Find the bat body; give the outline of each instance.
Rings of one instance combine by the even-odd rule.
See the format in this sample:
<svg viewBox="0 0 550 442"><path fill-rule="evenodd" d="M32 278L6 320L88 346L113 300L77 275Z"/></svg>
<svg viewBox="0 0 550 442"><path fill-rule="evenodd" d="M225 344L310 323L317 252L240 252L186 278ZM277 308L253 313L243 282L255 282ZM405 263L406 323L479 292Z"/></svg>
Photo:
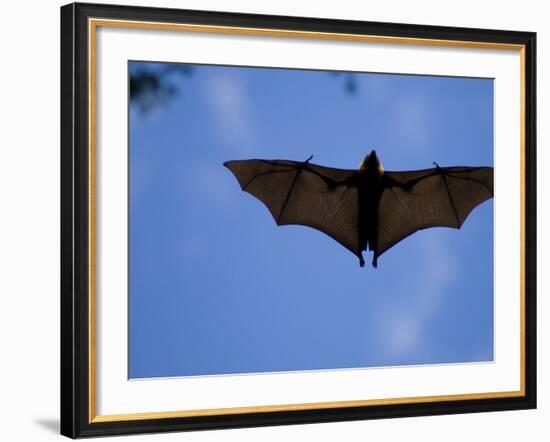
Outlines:
<svg viewBox="0 0 550 442"><path fill-rule="evenodd" d="M259 159L230 161L223 164L234 174L243 190L249 192L265 204L278 225L298 224L314 228L330 236L357 256L362 268L364 264L362 252L368 249L373 252L373 267L377 266L378 257L388 249L416 231L431 227L449 227L459 229L469 214L475 207L493 196L493 167L438 167L413 171L385 172L376 154L373 150L365 157L358 170L329 168L310 163L311 158L302 162L286 160L263 160Z"/></svg>

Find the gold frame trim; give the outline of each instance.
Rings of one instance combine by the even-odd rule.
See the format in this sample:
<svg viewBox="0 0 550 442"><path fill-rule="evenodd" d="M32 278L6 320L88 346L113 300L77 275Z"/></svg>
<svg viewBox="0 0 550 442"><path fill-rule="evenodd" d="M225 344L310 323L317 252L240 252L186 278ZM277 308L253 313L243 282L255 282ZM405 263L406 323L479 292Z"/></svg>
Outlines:
<svg viewBox="0 0 550 442"><path fill-rule="evenodd" d="M88 22L89 48L89 171L89 229L88 233L89 245L89 384L89 405L88 422L92 423L205 416L245 414L250 413L304 410L401 404L522 397L526 395L525 372L525 334L526 330L525 317L525 191L525 125L526 89L525 70L525 45L466 41L413 38L337 33L329 33L272 29L166 23L132 21L89 18ZM99 26L108 27L228 34L283 37L380 43L506 50L519 51L520 55L520 205L521 212L520 245L520 390L512 391L377 399L274 405L138 413L103 415L96 415L96 223L96 40L97 30Z"/></svg>

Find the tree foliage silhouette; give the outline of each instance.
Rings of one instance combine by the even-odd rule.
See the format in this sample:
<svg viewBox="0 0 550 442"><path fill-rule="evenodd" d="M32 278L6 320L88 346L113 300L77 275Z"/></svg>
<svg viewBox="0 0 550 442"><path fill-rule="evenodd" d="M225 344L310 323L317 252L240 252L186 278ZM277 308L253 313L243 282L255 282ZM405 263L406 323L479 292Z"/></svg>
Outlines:
<svg viewBox="0 0 550 442"><path fill-rule="evenodd" d="M181 85L177 78L189 77L196 72L192 65L176 63L157 64L141 63L138 68L130 71L129 86L129 95L131 105L136 107L142 113L147 113L159 106L166 103L181 92ZM331 72L328 73L336 78L342 78L344 92L350 95L357 95L359 91L359 87L355 74L350 72Z"/></svg>
<svg viewBox="0 0 550 442"><path fill-rule="evenodd" d="M180 92L176 77L189 77L193 72L193 67L185 64L168 63L163 65L159 68L158 65L152 65L142 64L135 70L130 72L129 87L130 103L138 108L141 112L146 113L157 106L166 102Z"/></svg>

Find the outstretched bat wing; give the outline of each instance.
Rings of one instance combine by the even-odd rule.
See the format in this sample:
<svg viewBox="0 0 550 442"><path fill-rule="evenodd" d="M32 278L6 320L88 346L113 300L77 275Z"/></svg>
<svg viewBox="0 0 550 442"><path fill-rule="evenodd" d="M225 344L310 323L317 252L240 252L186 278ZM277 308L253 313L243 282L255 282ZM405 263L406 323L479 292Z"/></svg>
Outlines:
<svg viewBox="0 0 550 442"><path fill-rule="evenodd" d="M298 162L286 160L264 160L255 159L247 160L229 161L223 164L236 176L242 189L256 197L267 206L277 225L297 224L314 228L328 235L355 254L360 257L358 210L358 191L354 181L357 171L324 167L306 162Z"/></svg>
<svg viewBox="0 0 550 442"><path fill-rule="evenodd" d="M437 167L432 169L398 172L386 172L383 192L379 204L376 256L380 255L406 237L419 230L431 227L449 227L459 229L474 208L493 196L493 167Z"/></svg>

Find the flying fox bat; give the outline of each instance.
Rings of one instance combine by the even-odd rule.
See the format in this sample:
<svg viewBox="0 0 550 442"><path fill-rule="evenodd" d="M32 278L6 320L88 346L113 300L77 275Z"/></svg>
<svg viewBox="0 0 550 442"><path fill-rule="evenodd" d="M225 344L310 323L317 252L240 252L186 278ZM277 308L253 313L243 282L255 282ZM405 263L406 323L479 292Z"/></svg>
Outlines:
<svg viewBox="0 0 550 442"><path fill-rule="evenodd" d="M434 162L435 168L410 171L385 171L374 150L363 159L358 170L330 168L310 163L311 157L304 161L250 159L224 162L225 166L234 174L243 190L248 192L265 204L278 225L298 224L311 227L327 234L358 257L361 268L365 263L362 252L368 249L373 252L372 266L377 267L377 259L387 250L416 231L432 227L449 227L459 229L472 210L481 203L493 197L493 167L441 167Z"/></svg>

